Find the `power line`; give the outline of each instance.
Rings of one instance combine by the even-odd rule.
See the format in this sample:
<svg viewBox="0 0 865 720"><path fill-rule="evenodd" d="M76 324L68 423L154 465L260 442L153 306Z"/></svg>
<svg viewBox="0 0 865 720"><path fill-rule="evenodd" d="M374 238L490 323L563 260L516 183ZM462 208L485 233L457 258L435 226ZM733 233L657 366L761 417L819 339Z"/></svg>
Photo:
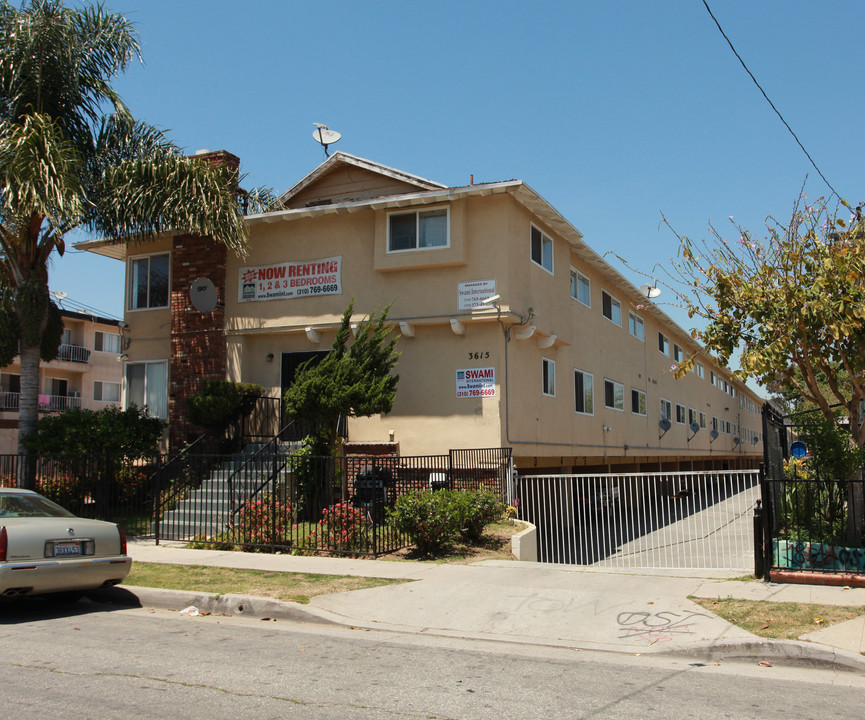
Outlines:
<svg viewBox="0 0 865 720"><path fill-rule="evenodd" d="M770 99L737 51L709 7L707 0L702 0L707 11L732 51L761 93L790 133L819 175L832 192L833 195L843 200L839 194L829 182L790 126Z"/></svg>

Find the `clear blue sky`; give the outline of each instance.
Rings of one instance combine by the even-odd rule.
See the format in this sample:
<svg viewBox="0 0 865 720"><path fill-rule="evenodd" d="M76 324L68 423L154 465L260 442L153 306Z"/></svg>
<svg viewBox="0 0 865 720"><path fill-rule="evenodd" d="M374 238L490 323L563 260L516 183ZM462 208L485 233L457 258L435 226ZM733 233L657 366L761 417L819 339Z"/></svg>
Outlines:
<svg viewBox="0 0 865 720"><path fill-rule="evenodd" d="M530 184L576 226L600 255L612 250L646 271L676 255L677 239L658 223L662 211L682 234L704 237L710 220L733 233L728 216L758 231L767 215L786 216L807 174L809 198L830 192L725 43L700 0L623 0L552 2L307 2L251 0L109 0L108 7L136 21L145 58L114 84L135 115L162 127L185 150L226 149L240 156L247 186L266 185L283 192L324 159L323 149L312 140L313 122L323 122L344 135L333 147L450 185L518 178ZM782 0L711 0L710 5L735 47L834 187L854 205L864 199L862 149L858 145L865 103L860 87L865 48L861 38L862 2ZM54 261L49 282L74 300L115 316L122 315L123 265L85 253L70 253ZM639 285L643 280L610 258L610 262ZM689 320L674 308L664 308L687 329Z"/></svg>

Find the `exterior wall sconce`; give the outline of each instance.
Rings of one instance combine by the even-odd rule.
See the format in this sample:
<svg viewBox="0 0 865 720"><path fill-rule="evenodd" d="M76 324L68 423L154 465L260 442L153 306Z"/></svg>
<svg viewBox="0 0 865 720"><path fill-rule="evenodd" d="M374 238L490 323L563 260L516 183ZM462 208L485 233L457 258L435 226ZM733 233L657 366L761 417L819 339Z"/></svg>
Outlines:
<svg viewBox="0 0 865 720"><path fill-rule="evenodd" d="M272 363L274 359L274 354L272 353L268 353L265 358L265 362L270 363Z"/></svg>
<svg viewBox="0 0 865 720"><path fill-rule="evenodd" d="M557 339L557 335L553 334L545 338L538 338L536 342L538 349L545 349L553 346Z"/></svg>
<svg viewBox="0 0 865 720"><path fill-rule="evenodd" d="M310 342L317 344L321 342L321 337L320 333L311 327L307 327L305 330L306 335Z"/></svg>
<svg viewBox="0 0 865 720"><path fill-rule="evenodd" d="M401 334L405 337L413 338L415 335L414 325L404 321L400 321L399 326Z"/></svg>
<svg viewBox="0 0 865 720"><path fill-rule="evenodd" d="M464 325L459 319L455 318L450 318L450 325L453 332L457 335L465 335L466 330Z"/></svg>

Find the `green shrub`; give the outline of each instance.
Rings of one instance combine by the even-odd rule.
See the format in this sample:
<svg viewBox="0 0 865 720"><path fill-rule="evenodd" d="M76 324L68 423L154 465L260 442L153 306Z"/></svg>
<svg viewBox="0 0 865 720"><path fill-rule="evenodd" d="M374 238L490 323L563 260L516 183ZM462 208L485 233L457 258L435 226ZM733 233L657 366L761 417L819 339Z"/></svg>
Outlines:
<svg viewBox="0 0 865 720"><path fill-rule="evenodd" d="M368 549L369 530L370 524L364 511L347 503L338 503L322 510L322 517L319 521L317 529L310 532L308 539L310 544L322 550L340 552L359 552Z"/></svg>
<svg viewBox="0 0 865 720"><path fill-rule="evenodd" d="M204 381L199 391L187 397L187 419L193 424L212 431L221 431L245 414L251 411L257 399L264 394L264 388L259 385L227 381Z"/></svg>
<svg viewBox="0 0 865 720"><path fill-rule="evenodd" d="M389 519L397 530L408 535L411 541L422 554L435 554L447 548L454 540L459 527L459 517L452 506L452 491L413 491L398 498L394 506L389 512Z"/></svg>
<svg viewBox="0 0 865 720"><path fill-rule="evenodd" d="M471 544L476 544L480 542L486 525L501 518L505 510L505 506L496 494L488 491L455 491L451 504L457 516L459 533L464 541Z"/></svg>
<svg viewBox="0 0 865 720"><path fill-rule="evenodd" d="M286 538L290 537L293 519L291 504L286 501L277 501L268 495L260 500L249 500L241 508L237 516L235 537L238 543L263 545L284 543Z"/></svg>

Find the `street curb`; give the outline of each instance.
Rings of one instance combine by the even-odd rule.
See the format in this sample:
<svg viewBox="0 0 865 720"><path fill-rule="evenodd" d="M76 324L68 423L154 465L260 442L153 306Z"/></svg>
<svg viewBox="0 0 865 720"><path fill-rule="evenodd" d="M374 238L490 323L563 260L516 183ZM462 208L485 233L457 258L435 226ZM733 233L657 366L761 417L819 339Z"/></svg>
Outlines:
<svg viewBox="0 0 865 720"><path fill-rule="evenodd" d="M865 657L852 652L815 643L767 638L751 641L745 640L713 643L668 651L661 651L651 654L690 657L711 662L727 660L746 660L771 661L778 665L829 669L861 673L865 673Z"/></svg>
<svg viewBox="0 0 865 720"><path fill-rule="evenodd" d="M322 614L317 609L293 602L282 601L261 597L227 593L221 594L136 586L119 585L118 589L124 592L125 598L112 597L109 593L101 594L100 600L126 605L134 605L129 596L133 597L141 607L151 607L180 611L193 605L200 612L257 618L285 619L290 621L334 625L340 625Z"/></svg>

